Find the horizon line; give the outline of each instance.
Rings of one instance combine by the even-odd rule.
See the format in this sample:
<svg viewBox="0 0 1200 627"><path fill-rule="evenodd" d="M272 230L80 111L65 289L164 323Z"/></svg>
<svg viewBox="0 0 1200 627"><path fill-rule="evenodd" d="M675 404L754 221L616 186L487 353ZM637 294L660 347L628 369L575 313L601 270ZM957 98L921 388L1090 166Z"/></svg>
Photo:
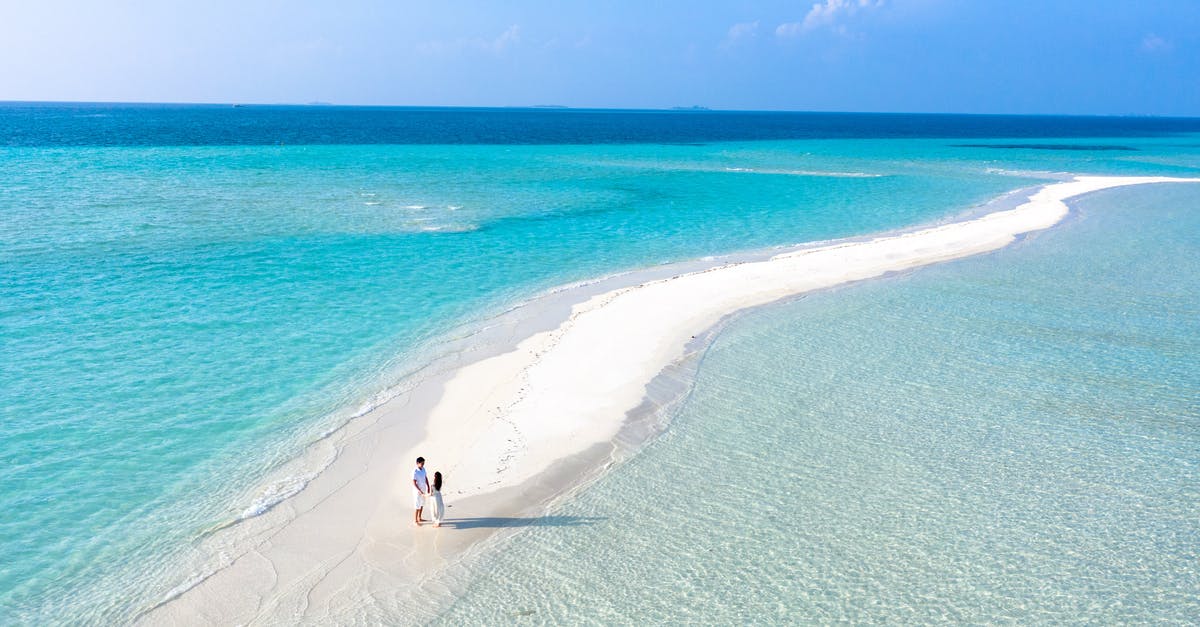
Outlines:
<svg viewBox="0 0 1200 627"><path fill-rule="evenodd" d="M673 113L780 113L813 114L888 115L945 115L991 117L1078 117L1200 119L1200 114L1190 115L1138 113L1024 113L937 111L916 111L784 109L747 109L711 107L702 105L659 107L582 106L551 104L503 105L443 105L421 104L353 104L318 101L294 102L213 101L207 102L167 101L65 100L14 100L0 99L0 106L19 104L44 105L136 105L159 106L267 107L351 108L404 109L485 109L495 110L516 109L550 111L666 112Z"/></svg>

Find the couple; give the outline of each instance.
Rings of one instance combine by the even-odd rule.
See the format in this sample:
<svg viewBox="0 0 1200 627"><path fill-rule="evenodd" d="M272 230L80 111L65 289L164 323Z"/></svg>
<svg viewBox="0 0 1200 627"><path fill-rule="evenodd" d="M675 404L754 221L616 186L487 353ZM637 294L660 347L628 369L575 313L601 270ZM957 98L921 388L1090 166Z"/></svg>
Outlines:
<svg viewBox="0 0 1200 627"><path fill-rule="evenodd" d="M413 476L415 515L414 520L415 526L421 526L423 509L427 498L432 500L434 527L439 527L443 518L445 509L441 493L443 480L441 472L435 472L431 485L429 481L424 466L425 461L423 457L417 457L416 466L413 472Z"/></svg>

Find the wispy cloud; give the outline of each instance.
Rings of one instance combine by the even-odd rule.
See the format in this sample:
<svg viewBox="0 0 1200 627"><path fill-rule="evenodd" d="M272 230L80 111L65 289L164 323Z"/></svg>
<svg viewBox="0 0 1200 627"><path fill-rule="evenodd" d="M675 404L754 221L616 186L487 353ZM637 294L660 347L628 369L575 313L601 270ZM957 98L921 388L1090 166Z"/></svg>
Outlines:
<svg viewBox="0 0 1200 627"><path fill-rule="evenodd" d="M1155 53L1168 52L1174 48L1173 43L1154 33L1149 33L1142 39L1141 46L1141 51L1149 53Z"/></svg>
<svg viewBox="0 0 1200 627"><path fill-rule="evenodd" d="M855 15L861 11L879 7L884 4L884 0L825 0L821 3L815 3L801 21L780 24L775 31L776 36L783 38L796 37L818 29L828 27L838 29L843 28L838 24L842 19Z"/></svg>
<svg viewBox="0 0 1200 627"><path fill-rule="evenodd" d="M721 45L722 48L730 48L737 45L742 42L756 37L759 29L759 21L733 24L729 29Z"/></svg>
<svg viewBox="0 0 1200 627"><path fill-rule="evenodd" d="M481 37L467 38L462 38L446 41L435 41L425 42L417 45L417 51L422 54L433 55L452 53L468 50L472 50L495 54L501 54L520 43L520 26L513 25L495 37L490 39Z"/></svg>
<svg viewBox="0 0 1200 627"><path fill-rule="evenodd" d="M501 52L520 42L520 30L518 25L512 25L491 42L489 46L494 52Z"/></svg>

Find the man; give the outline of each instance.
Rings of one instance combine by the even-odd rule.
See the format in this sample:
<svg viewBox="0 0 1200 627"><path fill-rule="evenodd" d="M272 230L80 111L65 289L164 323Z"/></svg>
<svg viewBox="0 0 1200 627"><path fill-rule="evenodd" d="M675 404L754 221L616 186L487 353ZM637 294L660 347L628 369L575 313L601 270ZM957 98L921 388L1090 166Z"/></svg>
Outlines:
<svg viewBox="0 0 1200 627"><path fill-rule="evenodd" d="M422 522L422 515L425 497L431 490L429 484L426 471L424 468L425 459L419 456L416 460L416 466L413 472L413 479L415 512L414 525L420 526Z"/></svg>

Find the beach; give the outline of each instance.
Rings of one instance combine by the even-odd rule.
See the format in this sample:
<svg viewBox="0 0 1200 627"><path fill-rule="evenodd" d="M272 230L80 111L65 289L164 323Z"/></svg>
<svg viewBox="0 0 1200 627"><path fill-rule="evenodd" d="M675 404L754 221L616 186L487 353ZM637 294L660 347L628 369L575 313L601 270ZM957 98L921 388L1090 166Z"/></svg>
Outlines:
<svg viewBox="0 0 1200 627"><path fill-rule="evenodd" d="M198 575L138 618L142 623L183 622L237 623L311 621L350 618L367 606L403 608L449 594L438 582L438 572L488 548L499 532L534 525L547 504L605 472L624 438L643 439L652 431L643 422L663 401L650 388L674 367L694 361L712 330L737 312L811 292L1003 248L1024 235L1052 227L1068 214L1066 200L1113 187L1194 180L1159 176L1089 176L1041 187L1015 208L903 232L775 253L763 259L670 268L668 276L632 274L553 293L529 304L517 322L501 322L464 344L464 351L444 360L413 388L356 419L307 454L329 458L326 467L295 495L204 540L217 553L224 552L221 567ZM418 454L447 476L448 525L441 529L412 527L410 470Z"/></svg>

